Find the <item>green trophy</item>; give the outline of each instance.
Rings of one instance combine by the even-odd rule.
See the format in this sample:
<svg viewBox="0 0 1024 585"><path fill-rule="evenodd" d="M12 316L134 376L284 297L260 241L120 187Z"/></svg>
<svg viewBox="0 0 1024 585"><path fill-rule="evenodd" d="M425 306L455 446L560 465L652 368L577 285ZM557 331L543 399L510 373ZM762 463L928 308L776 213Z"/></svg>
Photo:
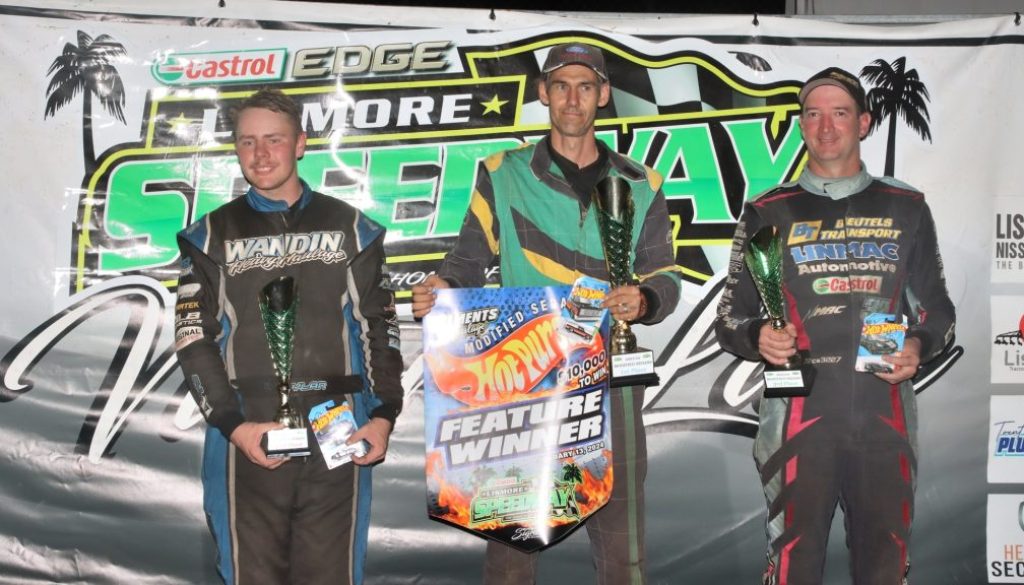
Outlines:
<svg viewBox="0 0 1024 585"><path fill-rule="evenodd" d="M785 329L786 324L783 315L784 300L782 287L783 273L782 269L783 249L781 238L774 226L766 226L758 231L750 240L744 254L745 261L754 283L760 295L769 318L770 327L775 330ZM812 365L805 363L808 357L807 351L798 351L783 365L765 364L763 375L765 384L764 397L769 398L799 396L809 396L815 373Z"/></svg>
<svg viewBox="0 0 1024 585"><path fill-rule="evenodd" d="M597 216L600 237L609 274L609 282L613 288L633 284L631 263L632 233L634 210L630 184L624 178L609 175L596 184L592 197ZM615 387L639 385L650 386L659 384L659 378L655 372L653 351L637 347L636 337L627 322L615 318L612 328L610 343L611 363L610 386Z"/></svg>
<svg viewBox="0 0 1024 585"><path fill-rule="evenodd" d="M277 378L280 406L273 420L285 427L267 432L265 451L269 457L294 457L310 455L308 434L302 418L289 401L289 394L296 315L298 303L297 285L293 277L279 277L266 285L259 294L259 308L267 338L273 366Z"/></svg>

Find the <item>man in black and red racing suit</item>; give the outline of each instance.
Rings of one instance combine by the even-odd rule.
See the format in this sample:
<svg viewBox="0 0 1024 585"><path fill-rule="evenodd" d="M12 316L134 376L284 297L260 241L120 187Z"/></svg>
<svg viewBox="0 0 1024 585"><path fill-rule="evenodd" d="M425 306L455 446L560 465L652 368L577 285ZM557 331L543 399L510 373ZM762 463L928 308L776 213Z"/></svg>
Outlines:
<svg viewBox="0 0 1024 585"><path fill-rule="evenodd" d="M922 193L888 177L872 178L864 170L858 145L871 126L864 91L856 77L832 67L811 78L801 91L801 128L808 151L808 166L797 182L781 185L746 204L735 234L726 284L719 308L716 332L722 348L744 358L780 365L797 350L807 351L816 374L810 396L761 399L754 453L768 505L768 564L763 582L767 585L821 584L829 531L837 502L844 511L854 585L896 585L906 582L916 467L916 404L911 380L920 365L938 355L952 338L955 315L945 284L933 220ZM783 284L787 328L775 332L761 315L761 302L742 255L748 241L762 226L776 226L783 243ZM872 311L907 316L909 322L904 350L882 358L892 365L892 372L855 372L864 315Z"/></svg>

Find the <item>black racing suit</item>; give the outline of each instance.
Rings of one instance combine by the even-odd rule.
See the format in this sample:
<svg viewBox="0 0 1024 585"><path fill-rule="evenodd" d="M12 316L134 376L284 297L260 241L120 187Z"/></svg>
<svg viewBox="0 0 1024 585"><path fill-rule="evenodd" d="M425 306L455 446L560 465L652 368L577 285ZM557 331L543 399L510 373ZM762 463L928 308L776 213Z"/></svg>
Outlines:
<svg viewBox="0 0 1024 585"><path fill-rule="evenodd" d="M873 178L862 170L857 176L830 181L805 171L798 183L783 185L747 203L737 229L715 331L722 348L749 360L760 360L758 337L762 324L760 299L742 256L748 240L764 225L776 226L783 242L783 282L787 319L797 327L797 349L807 350L817 371L811 394L805 398L763 398L759 406L760 426L753 450L768 504L769 563L764 582L768 585L819 584L822 578L828 533L837 501L844 510L854 585L896 585L903 582L909 566L908 543L912 519L916 460L916 405L911 381L893 386L872 374L854 370L865 312L905 314L910 320L907 336L920 339L922 364L939 354L953 336L954 308L947 294L931 213L921 193L889 178Z"/></svg>
<svg viewBox="0 0 1024 585"><path fill-rule="evenodd" d="M219 552L218 569L227 583L360 583L369 517L370 469L347 464L328 471L316 446L309 460L293 459L274 471L258 467L237 451L227 440L240 423L272 421L279 404L272 359L258 306L258 294L271 279L293 276L298 288L291 383L292 402L305 418L310 408L329 399L348 401L359 424L377 416L393 421L402 407L401 360L392 296L383 273L385 229L342 201L311 191L304 182L302 195L292 208L251 191L203 217L178 235L182 264L176 311L176 349L188 387L209 425L204 455L204 506Z"/></svg>

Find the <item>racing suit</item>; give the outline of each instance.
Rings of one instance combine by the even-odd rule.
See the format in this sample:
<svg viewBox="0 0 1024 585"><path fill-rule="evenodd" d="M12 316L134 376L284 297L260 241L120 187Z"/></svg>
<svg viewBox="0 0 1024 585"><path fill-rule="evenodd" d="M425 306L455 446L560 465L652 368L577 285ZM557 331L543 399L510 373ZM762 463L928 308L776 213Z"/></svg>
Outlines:
<svg viewBox="0 0 1024 585"><path fill-rule="evenodd" d="M577 185L571 184L553 159L548 137L539 143L492 155L481 166L469 210L454 249L447 255L437 274L454 287L480 287L495 255L499 255L503 286L540 286L571 285L580 275L609 279L595 213L589 213L590 190L580 193ZM642 419L644 387L625 387L611 393L614 486L609 503L590 517L586 524L600 584L617 585L644 583L644 514L643 483L646 473L646 442ZM630 182L635 210L633 229L632 265L649 308L641 323L657 323L673 311L678 301L680 282L670 242L670 228L665 199L660 190L661 178L657 173L598 144L605 167L599 174L621 176ZM537 555L524 553L495 541L488 542L484 582L489 585L534 583Z"/></svg>
<svg viewBox="0 0 1024 585"><path fill-rule="evenodd" d="M371 469L346 463L329 471L310 432L311 458L291 460L273 471L251 463L227 440L241 423L272 421L280 403L273 363L259 309L258 294L267 283L283 275L295 278L298 294L290 387L291 402L305 419L311 407L331 399L337 404L347 400L359 425L376 416L393 422L401 408L399 333L391 296L383 271L384 229L347 204L311 190L304 182L301 197L290 209L284 202L267 199L253 190L210 213L178 234L182 263L176 310L176 348L187 386L208 423L203 463L204 507L218 550L218 570L226 583L361 583L369 518Z"/></svg>
<svg viewBox="0 0 1024 585"><path fill-rule="evenodd" d="M758 337L762 324L760 299L742 256L749 239L763 226L776 226L783 243L783 290L788 320L797 328L797 349L809 351L817 375L808 397L762 399L759 409L760 423L753 450L768 505L768 564L765 585L820 584L829 530L837 501L844 511L854 585L896 585L904 582L909 568L908 541L911 527L916 466L916 403L911 381L892 386L871 373L854 371L865 313L878 312L908 316L907 337L920 340L922 364L937 356L953 337L954 308L946 290L933 220L923 194L897 181L869 176L862 167L859 174L839 180L825 179L805 170L798 182L783 185L747 203L737 227L715 332L723 348L748 360L760 360Z"/></svg>

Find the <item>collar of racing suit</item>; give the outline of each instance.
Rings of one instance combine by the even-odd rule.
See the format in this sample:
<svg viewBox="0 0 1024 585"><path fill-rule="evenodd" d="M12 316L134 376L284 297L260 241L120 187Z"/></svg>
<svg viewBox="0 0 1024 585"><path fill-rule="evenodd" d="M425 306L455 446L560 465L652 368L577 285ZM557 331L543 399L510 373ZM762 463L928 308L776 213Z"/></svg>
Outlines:
<svg viewBox="0 0 1024 585"><path fill-rule="evenodd" d="M289 207L287 203L283 201L268 198L258 193L254 188L250 187L245 196L247 202L254 210L262 212L288 211ZM295 205L297 209L304 209L308 204L312 196L312 190L304 180L300 179L302 187L302 192Z"/></svg>
<svg viewBox="0 0 1024 585"><path fill-rule="evenodd" d="M836 200L852 195L861 191L869 185L873 179L866 171L865 166L861 161L859 173L851 176L839 178L826 178L817 175L805 168L798 181L801 186L808 191L818 195L827 196Z"/></svg>

